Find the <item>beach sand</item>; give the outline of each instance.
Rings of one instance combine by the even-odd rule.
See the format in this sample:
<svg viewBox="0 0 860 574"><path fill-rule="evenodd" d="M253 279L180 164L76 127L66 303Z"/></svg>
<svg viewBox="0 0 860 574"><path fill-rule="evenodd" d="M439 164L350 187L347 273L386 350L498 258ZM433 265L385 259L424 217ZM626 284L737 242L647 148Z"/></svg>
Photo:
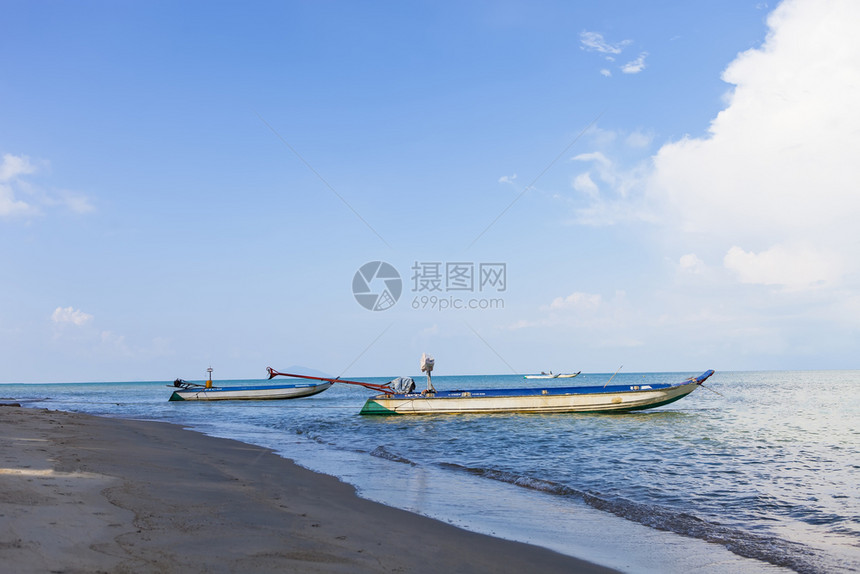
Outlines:
<svg viewBox="0 0 860 574"><path fill-rule="evenodd" d="M266 449L230 440L210 437L166 423L120 420L66 412L0 406L0 571L22 573L260 572L495 572L614 572L602 567L535 546L468 532L448 524L359 498L352 487L332 477L304 469Z"/></svg>

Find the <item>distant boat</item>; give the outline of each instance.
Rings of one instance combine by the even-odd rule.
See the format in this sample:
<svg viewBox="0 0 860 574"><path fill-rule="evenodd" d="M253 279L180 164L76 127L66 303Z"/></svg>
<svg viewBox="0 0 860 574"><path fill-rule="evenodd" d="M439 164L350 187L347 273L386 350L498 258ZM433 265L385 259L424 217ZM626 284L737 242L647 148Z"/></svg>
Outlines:
<svg viewBox="0 0 860 574"><path fill-rule="evenodd" d="M571 374L566 374L562 373L558 374L553 374L551 371L547 373L543 372L538 375L525 375L524 378L527 379L544 379L567 378L573 378L580 374L581 371Z"/></svg>
<svg viewBox="0 0 860 574"><path fill-rule="evenodd" d="M177 379L173 385L179 389L174 391L168 401L182 401L247 400L276 400L291 399L311 396L323 392L331 386L333 382L313 383L301 383L274 385L218 387L214 386L209 387Z"/></svg>
<svg viewBox="0 0 860 574"><path fill-rule="evenodd" d="M691 393L715 372L710 370L701 375L673 384L664 383L550 388L465 390L442 391L404 394L381 394L368 399L360 412L365 415L451 414L460 413L526 413L625 412L658 407L672 403Z"/></svg>

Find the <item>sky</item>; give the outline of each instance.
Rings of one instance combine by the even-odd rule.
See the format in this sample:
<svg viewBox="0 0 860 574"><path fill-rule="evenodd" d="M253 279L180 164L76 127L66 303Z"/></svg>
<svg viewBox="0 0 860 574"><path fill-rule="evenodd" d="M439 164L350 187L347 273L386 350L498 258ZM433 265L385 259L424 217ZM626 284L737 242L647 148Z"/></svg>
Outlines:
<svg viewBox="0 0 860 574"><path fill-rule="evenodd" d="M202 379L211 365L216 379L262 379L266 368L302 367L345 377L417 375L422 352L436 357L435 375L553 372L687 372L749 370L857 369L860 346L860 81L860 4L852 0L596 2L74 2L1 0L0 22L0 383Z"/></svg>

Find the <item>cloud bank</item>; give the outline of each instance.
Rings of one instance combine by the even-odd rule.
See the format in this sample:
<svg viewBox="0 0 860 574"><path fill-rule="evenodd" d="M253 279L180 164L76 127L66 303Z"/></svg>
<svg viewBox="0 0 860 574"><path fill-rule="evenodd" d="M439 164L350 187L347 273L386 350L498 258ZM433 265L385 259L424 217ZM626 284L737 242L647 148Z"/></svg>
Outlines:
<svg viewBox="0 0 860 574"><path fill-rule="evenodd" d="M624 341L612 335L623 332L628 342L643 342L641 361L664 353L729 361L737 368L856 368L857 335L860 322L860 163L856 158L860 143L860 34L853 29L860 18L860 2L849 0L785 0L768 16L768 35L759 47L739 53L721 74L731 91L703 137L686 137L660 145L646 129L629 134L594 127L589 132L593 148L570 159L570 193L556 196L573 206L572 223L579 226L618 226L619 250L629 241L647 241L649 283L632 290L631 302L611 296L612 284L592 294L561 292L537 309L537 318L512 324L511 329L566 328L570 337L587 332L580 345L595 348L597 339L622 346Z"/></svg>
<svg viewBox="0 0 860 574"><path fill-rule="evenodd" d="M849 0L786 0L768 18L769 34L762 47L741 53L726 69L722 78L734 86L726 108L712 121L706 138L687 138L663 146L653 159L655 166L646 186L649 196L660 205L666 221L678 221L679 231L707 236L710 243L724 245L724 264L743 283L781 286L795 290L838 284L847 274L856 273L860 251L860 163L856 158L860 143L860 50L860 37L854 28L860 17L860 3Z"/></svg>

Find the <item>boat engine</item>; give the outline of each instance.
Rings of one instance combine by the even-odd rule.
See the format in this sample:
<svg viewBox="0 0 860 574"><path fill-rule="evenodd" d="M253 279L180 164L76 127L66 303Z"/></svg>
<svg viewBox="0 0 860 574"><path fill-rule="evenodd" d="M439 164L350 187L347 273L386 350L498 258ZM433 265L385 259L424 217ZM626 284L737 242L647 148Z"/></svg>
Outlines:
<svg viewBox="0 0 860 574"><path fill-rule="evenodd" d="M421 371L427 373L427 388L425 393L435 393L435 389L433 386L431 379L431 373L434 367L435 361L432 356L427 355L426 353L422 353L422 356L420 362L420 367Z"/></svg>

